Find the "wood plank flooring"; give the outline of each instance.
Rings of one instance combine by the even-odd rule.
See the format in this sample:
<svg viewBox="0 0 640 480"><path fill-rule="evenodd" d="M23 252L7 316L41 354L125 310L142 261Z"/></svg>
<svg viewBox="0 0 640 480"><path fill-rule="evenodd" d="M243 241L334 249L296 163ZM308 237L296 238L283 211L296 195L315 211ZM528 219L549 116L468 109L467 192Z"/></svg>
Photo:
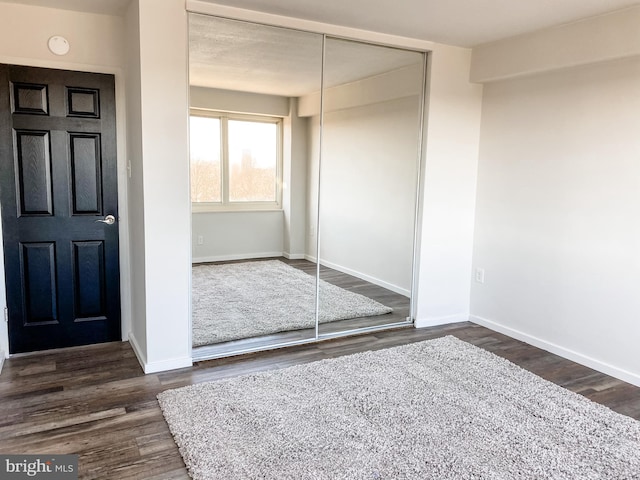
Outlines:
<svg viewBox="0 0 640 480"><path fill-rule="evenodd" d="M607 406L618 412L640 420L640 389L562 358L471 323L422 329L406 328L344 338L248 355L201 362L190 368L144 376L128 343L111 343L10 358L0 375L0 453L76 453L80 455L80 479L131 479L168 480L188 478L183 462L161 414L155 395L166 389L248 373L280 368L367 350L375 350L438 337L449 334L504 357L544 378Z"/></svg>

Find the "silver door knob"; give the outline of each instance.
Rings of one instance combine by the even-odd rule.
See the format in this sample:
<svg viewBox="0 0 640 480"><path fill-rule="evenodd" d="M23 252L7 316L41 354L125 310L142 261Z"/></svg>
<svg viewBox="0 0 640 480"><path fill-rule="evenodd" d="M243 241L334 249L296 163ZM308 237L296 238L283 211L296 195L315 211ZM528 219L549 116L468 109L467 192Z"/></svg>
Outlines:
<svg viewBox="0 0 640 480"><path fill-rule="evenodd" d="M95 221L95 222L99 222L104 223L108 225L112 225L114 224L116 220L114 215L107 215L104 219L100 219Z"/></svg>

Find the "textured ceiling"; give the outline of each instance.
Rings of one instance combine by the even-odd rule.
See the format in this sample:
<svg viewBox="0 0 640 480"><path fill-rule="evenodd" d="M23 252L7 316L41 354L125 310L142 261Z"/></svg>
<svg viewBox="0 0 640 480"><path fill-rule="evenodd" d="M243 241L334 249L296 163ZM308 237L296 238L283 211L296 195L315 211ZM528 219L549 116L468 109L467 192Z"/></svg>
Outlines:
<svg viewBox="0 0 640 480"><path fill-rule="evenodd" d="M200 15L190 14L189 19L190 44L189 49L190 81L192 85L296 97L319 90L322 70L322 36L316 34L222 19ZM327 39L324 70L325 88L350 82L420 62L423 56L419 53L334 39Z"/></svg>

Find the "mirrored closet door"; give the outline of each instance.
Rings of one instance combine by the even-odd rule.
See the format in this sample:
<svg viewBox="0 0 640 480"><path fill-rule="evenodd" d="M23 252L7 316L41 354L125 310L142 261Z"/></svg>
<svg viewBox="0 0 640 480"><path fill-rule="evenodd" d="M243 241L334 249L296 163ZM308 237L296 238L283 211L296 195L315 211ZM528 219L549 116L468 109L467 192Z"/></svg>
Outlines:
<svg viewBox="0 0 640 480"><path fill-rule="evenodd" d="M418 189L424 53L328 37L325 42L324 61L322 140L318 208L320 282L319 297L319 334L326 335L411 321L410 303L413 269L417 187Z"/></svg>
<svg viewBox="0 0 640 480"><path fill-rule="evenodd" d="M192 219L192 330L194 359L205 359L316 340L322 337L411 322L410 295L412 280L413 251L424 59L421 53L331 38L324 35L191 13L189 17L190 147Z"/></svg>
<svg viewBox="0 0 640 480"><path fill-rule="evenodd" d="M221 355L315 338L316 276L314 265L306 260L307 232L306 206L308 186L307 158L311 149L319 147L307 142L307 120L298 115L300 97L321 91L322 35L195 14L189 14L190 140L192 219L192 334L194 350ZM319 96L311 101L319 110Z"/></svg>

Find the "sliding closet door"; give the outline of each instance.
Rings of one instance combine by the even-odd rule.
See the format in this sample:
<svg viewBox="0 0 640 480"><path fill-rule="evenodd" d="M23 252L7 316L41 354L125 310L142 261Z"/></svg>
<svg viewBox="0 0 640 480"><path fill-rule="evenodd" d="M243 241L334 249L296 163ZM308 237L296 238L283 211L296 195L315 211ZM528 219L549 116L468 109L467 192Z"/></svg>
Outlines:
<svg viewBox="0 0 640 480"><path fill-rule="evenodd" d="M319 335L330 335L352 330L411 321L410 298L412 287L417 190L419 165L424 60L423 53L379 46L328 37L325 41L323 88L322 133L318 219L319 294L318 301Z"/></svg>
<svg viewBox="0 0 640 480"><path fill-rule="evenodd" d="M339 39L312 33L197 14L189 14L189 55L191 124L192 256L194 261L192 289L194 357L207 358L289 344L360 329L410 322L417 190L419 174L420 138L424 80L424 53Z"/></svg>
<svg viewBox="0 0 640 480"><path fill-rule="evenodd" d="M320 106L323 36L317 34L196 14L189 14L189 53L191 126L192 247L194 260L192 290L194 347L206 347L205 358L316 338L316 269L307 252L316 251L315 236L308 236L308 201L317 194L317 173L309 170L310 158L318 160L319 138L312 128Z"/></svg>

